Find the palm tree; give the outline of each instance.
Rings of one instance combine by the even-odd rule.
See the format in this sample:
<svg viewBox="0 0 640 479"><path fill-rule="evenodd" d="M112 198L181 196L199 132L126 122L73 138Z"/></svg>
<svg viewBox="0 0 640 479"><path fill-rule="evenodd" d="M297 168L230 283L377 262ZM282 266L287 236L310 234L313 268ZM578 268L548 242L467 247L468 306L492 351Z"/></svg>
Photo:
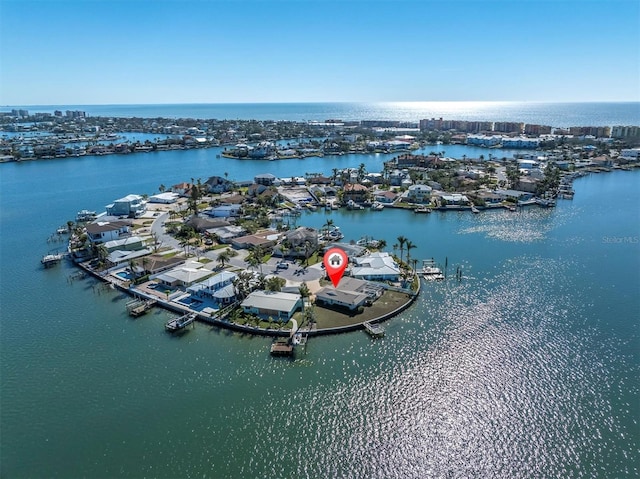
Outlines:
<svg viewBox="0 0 640 479"><path fill-rule="evenodd" d="M264 264L264 256L265 254L263 248L259 245L255 245L245 259L245 262L250 266L254 268L259 266L260 275L263 276L262 268L262 264Z"/></svg>
<svg viewBox="0 0 640 479"><path fill-rule="evenodd" d="M306 282L304 282L300 285L299 290L300 294L302 298L303 309L304 311L305 299L306 297L307 299L310 295L310 291Z"/></svg>
<svg viewBox="0 0 640 479"><path fill-rule="evenodd" d="M379 250L383 250L387 245L387 244L386 240L382 239L380 240L378 240L378 248Z"/></svg>
<svg viewBox="0 0 640 479"><path fill-rule="evenodd" d="M358 168L357 176L358 178L358 182L362 181L363 177L364 178L366 171L366 165L363 163L361 163Z"/></svg>
<svg viewBox="0 0 640 479"><path fill-rule="evenodd" d="M329 232L332 226L334 226L334 222L333 219L328 218L323 228L324 229L325 229L327 233Z"/></svg>
<svg viewBox="0 0 640 479"><path fill-rule="evenodd" d="M308 266L309 258L311 254L312 252L313 254L313 247L310 241L306 240L303 245L304 249L305 257L305 265Z"/></svg>
<svg viewBox="0 0 640 479"><path fill-rule="evenodd" d="M218 254L217 261L220 265L221 269L224 269L225 266L229 261L231 257L229 248L228 248L223 251L222 251Z"/></svg>
<svg viewBox="0 0 640 479"><path fill-rule="evenodd" d="M402 236L398 236L397 239L400 251L400 260L402 264L403 257L403 253L404 245L406 244L407 240L404 236L400 235Z"/></svg>
<svg viewBox="0 0 640 479"><path fill-rule="evenodd" d="M406 241L407 258L407 264L410 264L411 260L410 259L410 250L416 247L416 245L409 240Z"/></svg>

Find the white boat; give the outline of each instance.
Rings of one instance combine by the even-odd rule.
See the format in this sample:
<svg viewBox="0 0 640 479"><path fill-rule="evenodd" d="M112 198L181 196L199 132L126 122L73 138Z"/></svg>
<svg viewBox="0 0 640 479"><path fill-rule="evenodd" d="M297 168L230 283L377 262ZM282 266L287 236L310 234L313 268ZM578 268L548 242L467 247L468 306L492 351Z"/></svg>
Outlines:
<svg viewBox="0 0 640 479"><path fill-rule="evenodd" d="M423 260L423 264L422 273L424 279L428 281L440 281L446 279L441 269L436 266L435 262L432 258L431 260Z"/></svg>
<svg viewBox="0 0 640 479"><path fill-rule="evenodd" d="M375 211L380 211L384 209L384 205L382 203L378 202L374 202L371 206L371 209Z"/></svg>
<svg viewBox="0 0 640 479"><path fill-rule="evenodd" d="M45 266L43 267L47 268L54 265L58 263L62 260L64 254L60 253L56 253L58 254L48 254L44 256L41 260L41 263Z"/></svg>

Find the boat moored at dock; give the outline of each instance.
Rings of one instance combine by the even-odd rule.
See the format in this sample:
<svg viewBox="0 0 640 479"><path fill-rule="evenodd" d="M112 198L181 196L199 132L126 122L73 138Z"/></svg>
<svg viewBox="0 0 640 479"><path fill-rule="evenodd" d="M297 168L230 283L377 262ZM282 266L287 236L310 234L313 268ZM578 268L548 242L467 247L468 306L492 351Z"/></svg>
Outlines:
<svg viewBox="0 0 640 479"><path fill-rule="evenodd" d="M48 268L57 264L61 261L64 256L62 253L57 253L55 254L48 254L44 256L41 260L41 262L45 268Z"/></svg>

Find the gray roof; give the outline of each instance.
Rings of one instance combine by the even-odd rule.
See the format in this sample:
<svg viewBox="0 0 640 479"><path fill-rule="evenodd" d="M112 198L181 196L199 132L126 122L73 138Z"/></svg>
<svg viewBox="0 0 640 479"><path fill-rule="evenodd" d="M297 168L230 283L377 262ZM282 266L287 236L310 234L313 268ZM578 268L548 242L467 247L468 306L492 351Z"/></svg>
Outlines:
<svg viewBox="0 0 640 479"><path fill-rule="evenodd" d="M331 301L354 307L362 305L366 301L368 297L366 294L358 293L351 291L346 291L329 287L325 287L316 292L316 299L329 302Z"/></svg>
<svg viewBox="0 0 640 479"><path fill-rule="evenodd" d="M286 293L280 292L263 291L259 290L251 293L240 305L244 308L252 308L265 309L277 311L290 312L297 307L297 305L301 298L299 294Z"/></svg>

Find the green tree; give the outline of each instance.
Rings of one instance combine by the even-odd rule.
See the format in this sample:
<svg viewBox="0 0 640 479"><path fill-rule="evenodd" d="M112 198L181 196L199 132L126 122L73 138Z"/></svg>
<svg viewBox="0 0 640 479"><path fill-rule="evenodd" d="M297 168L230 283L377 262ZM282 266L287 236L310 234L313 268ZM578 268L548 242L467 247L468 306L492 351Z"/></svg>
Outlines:
<svg viewBox="0 0 640 479"><path fill-rule="evenodd" d="M402 235L397 237L400 253L400 260L402 264L403 258L403 253L404 247L407 241L407 239Z"/></svg>
<svg viewBox="0 0 640 479"><path fill-rule="evenodd" d="M251 249L249 253L245 259L245 261L249 266L254 268L258 267L261 275L263 275L262 266L265 263L264 258L265 254L264 250L260 245L256 245Z"/></svg>
<svg viewBox="0 0 640 479"><path fill-rule="evenodd" d="M410 250L416 248L416 245L412 242L409 240L407 240L405 245L407 252L407 264L411 265L409 264L411 263L410 256Z"/></svg>
<svg viewBox="0 0 640 479"><path fill-rule="evenodd" d="M230 251L231 250L227 248L219 253L217 257L217 261L222 269L224 269L225 265L228 263L231 258Z"/></svg>
<svg viewBox="0 0 640 479"><path fill-rule="evenodd" d="M282 287L286 284L286 280L277 276L273 276L265 280L265 282L266 290L271 291L277 292L281 291Z"/></svg>

